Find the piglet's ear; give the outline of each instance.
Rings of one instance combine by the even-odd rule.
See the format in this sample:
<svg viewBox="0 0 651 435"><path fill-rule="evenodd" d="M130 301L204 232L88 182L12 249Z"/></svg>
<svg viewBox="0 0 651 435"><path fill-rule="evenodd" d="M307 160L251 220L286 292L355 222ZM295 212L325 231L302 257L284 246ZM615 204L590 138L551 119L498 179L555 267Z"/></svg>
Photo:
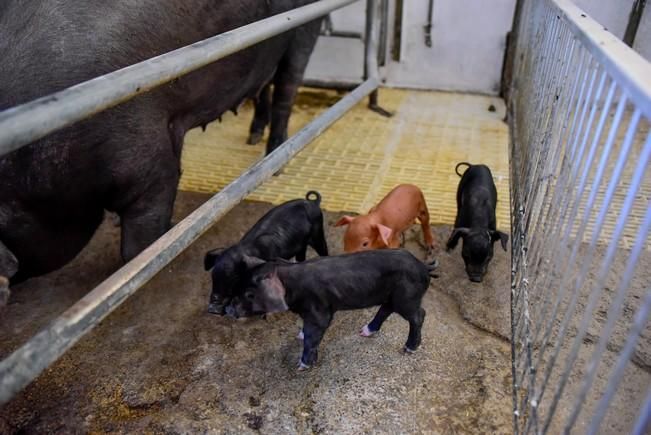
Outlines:
<svg viewBox="0 0 651 435"><path fill-rule="evenodd" d="M506 234L500 231L492 231L491 234L491 240L494 242L498 240L500 240L501 244L502 247L505 252L507 251L507 243L509 238L508 234Z"/></svg>
<svg viewBox="0 0 651 435"><path fill-rule="evenodd" d="M214 265L216 261L216 260L224 249L222 248L217 248L206 253L204 259L204 269L207 271L211 269Z"/></svg>
<svg viewBox="0 0 651 435"><path fill-rule="evenodd" d="M470 229L466 228L455 228L447 242L446 246L446 250L449 251L455 248L458 242L459 238L464 236L468 234Z"/></svg>
<svg viewBox="0 0 651 435"><path fill-rule="evenodd" d="M344 226L350 224L354 219L354 217L348 216L344 216L338 220L335 224L335 227Z"/></svg>
<svg viewBox="0 0 651 435"><path fill-rule="evenodd" d="M243 262L248 269L251 269L255 267L265 263L265 261L259 258L246 255L244 255L243 258Z"/></svg>
<svg viewBox="0 0 651 435"><path fill-rule="evenodd" d="M382 241L383 243L386 247L390 246L390 241L393 233L392 229L386 226L381 224L377 224L376 227L378 231L379 237Z"/></svg>
<svg viewBox="0 0 651 435"><path fill-rule="evenodd" d="M254 298L252 307L255 312L261 312L270 313L287 311L289 308L285 300L286 291L282 283L275 272L262 279L261 288L258 289L258 292Z"/></svg>

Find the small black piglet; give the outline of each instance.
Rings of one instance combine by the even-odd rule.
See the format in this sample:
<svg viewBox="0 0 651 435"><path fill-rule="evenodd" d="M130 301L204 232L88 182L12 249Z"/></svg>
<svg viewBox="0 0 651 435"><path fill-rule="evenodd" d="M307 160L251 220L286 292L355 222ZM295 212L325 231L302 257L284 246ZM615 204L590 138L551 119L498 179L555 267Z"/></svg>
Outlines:
<svg viewBox="0 0 651 435"><path fill-rule="evenodd" d="M302 263L291 263L283 261L266 262L258 258L244 257L248 267L244 284L244 295L233 297L229 310L239 317L290 310L300 315L303 320L304 348L299 365L299 371L308 368L316 362L318 347L336 311L367 308L380 305L379 310L371 322L362 328L360 335L368 337L379 331L383 323L391 313L397 313L410 323L409 333L404 350L410 353L415 351L421 343L421 329L425 316L425 311L421 306L422 299L429 285L431 274L437 265L436 261L427 266L404 249L384 249L336 256L315 258Z"/></svg>
<svg viewBox="0 0 651 435"><path fill-rule="evenodd" d="M499 239L503 249L507 250L508 235L496 230L496 216L497 192L490 169L485 165L480 164L476 165L461 161L455 168L455 172L461 177L457 193L457 204L458 208L455 223L455 227L447 243L447 251L455 248L460 237L463 239L462 255L469 279L473 282L481 282L487 271L488 265L493 256L493 244ZM458 173L461 166L469 167L463 174Z"/></svg>
<svg viewBox="0 0 651 435"><path fill-rule="evenodd" d="M204 270L212 270L212 289L208 311L220 315L227 314L226 309L231 298L241 290L241 277L246 268L244 258L248 255L266 260L279 259L290 259L295 257L297 261L305 261L308 244L321 256L328 256L328 249L324 234L323 214L320 208L321 196L318 192L308 191L305 199L290 200L270 210L244 235L240 242L226 249L218 249L207 252L204 259Z"/></svg>

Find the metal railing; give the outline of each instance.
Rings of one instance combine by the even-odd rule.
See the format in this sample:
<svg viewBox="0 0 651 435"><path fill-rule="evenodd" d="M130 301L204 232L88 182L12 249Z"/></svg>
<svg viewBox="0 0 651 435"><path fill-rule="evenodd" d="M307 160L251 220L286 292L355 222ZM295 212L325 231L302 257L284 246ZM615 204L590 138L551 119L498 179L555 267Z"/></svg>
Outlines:
<svg viewBox="0 0 651 435"><path fill-rule="evenodd" d="M651 243L648 235L651 224L651 65L568 0L523 0L519 12L512 85L510 90L512 239L512 361L514 425L515 433L628 432L643 433L649 423L651 403L651 328L648 322L651 311Z"/></svg>
<svg viewBox="0 0 651 435"><path fill-rule="evenodd" d="M366 96L373 95L379 87L378 56L379 16L377 0L367 0L366 55L365 63L366 80L324 113L302 129L272 153L249 169L85 296L44 329L0 363L0 404L6 403L131 295L147 282L254 189L279 170L309 143ZM0 156L64 127L132 98L137 95L263 40L315 19L359 0L321 0L315 3L259 21L72 87L60 92L0 113Z"/></svg>

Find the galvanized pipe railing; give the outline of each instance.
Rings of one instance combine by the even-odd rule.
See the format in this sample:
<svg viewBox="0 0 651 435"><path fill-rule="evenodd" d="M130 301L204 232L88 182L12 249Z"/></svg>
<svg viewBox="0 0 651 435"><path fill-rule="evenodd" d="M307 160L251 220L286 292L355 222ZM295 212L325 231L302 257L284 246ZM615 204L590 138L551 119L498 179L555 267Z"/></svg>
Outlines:
<svg viewBox="0 0 651 435"><path fill-rule="evenodd" d="M82 83L56 93L13 108L0 113L0 156L92 115L124 102L138 95L241 50L325 15L332 11L353 3L359 0L321 0L314 3L249 24L233 30L178 49Z"/></svg>
<svg viewBox="0 0 651 435"><path fill-rule="evenodd" d="M651 345L639 338L651 332L648 322L651 312L651 290L640 274L651 269L649 232L651 225L651 65L568 0L520 0L513 79L510 91L512 229L512 357L514 432L519 433L556 433L584 429L593 434L603 425L618 431L643 430L649 419L647 389L651 391L651 378L644 363L634 363L631 358L644 359ZM623 372L635 373L635 393ZM628 381L626 394L622 392L622 383ZM607 412L615 406L618 412Z"/></svg>
<svg viewBox="0 0 651 435"><path fill-rule="evenodd" d="M258 186L279 170L311 141L360 101L378 89L377 54L378 21L377 0L366 0L372 22L367 28L367 45L365 64L369 78L320 116L298 132L272 153L249 169L80 300L44 329L0 363L0 404L4 404L68 350L81 338L185 249L204 232ZM82 84L56 94L56 101L49 96L0 114L0 150L7 152L57 129L100 111L226 55L323 15L358 0L322 0L317 3L266 19L172 52ZM11 127L12 134L2 131L2 126ZM108 85L117 85L116 89L102 89ZM32 122L31 115L43 121ZM146 73L146 79L139 76ZM95 94L99 88L101 95Z"/></svg>

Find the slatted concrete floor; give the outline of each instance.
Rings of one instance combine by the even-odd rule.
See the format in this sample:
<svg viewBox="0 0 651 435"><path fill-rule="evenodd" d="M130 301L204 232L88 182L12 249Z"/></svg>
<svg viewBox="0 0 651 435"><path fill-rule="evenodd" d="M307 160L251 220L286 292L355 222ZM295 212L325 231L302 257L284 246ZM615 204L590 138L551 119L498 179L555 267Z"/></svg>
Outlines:
<svg viewBox="0 0 651 435"><path fill-rule="evenodd" d="M452 224L456 213L456 190L459 179L453 169L459 161L487 164L492 170L498 190L498 227L507 231L510 225L508 171L508 127L503 121L505 108L502 100L485 96L408 90L383 89L379 92L381 105L396 114L390 119L367 110L365 101L359 104L291 161L278 176L260 186L248 199L277 203L303 196L307 190L317 190L323 195L323 207L328 210L364 213L398 183L412 183L418 185L424 192L434 223ZM253 113L251 104L246 104L236 117L229 113L222 121L209 124L205 132L195 129L186 136L183 158L182 190L216 193L264 155L264 145L249 146L245 143ZM337 92L304 88L300 93L290 123L290 135L339 99Z"/></svg>

